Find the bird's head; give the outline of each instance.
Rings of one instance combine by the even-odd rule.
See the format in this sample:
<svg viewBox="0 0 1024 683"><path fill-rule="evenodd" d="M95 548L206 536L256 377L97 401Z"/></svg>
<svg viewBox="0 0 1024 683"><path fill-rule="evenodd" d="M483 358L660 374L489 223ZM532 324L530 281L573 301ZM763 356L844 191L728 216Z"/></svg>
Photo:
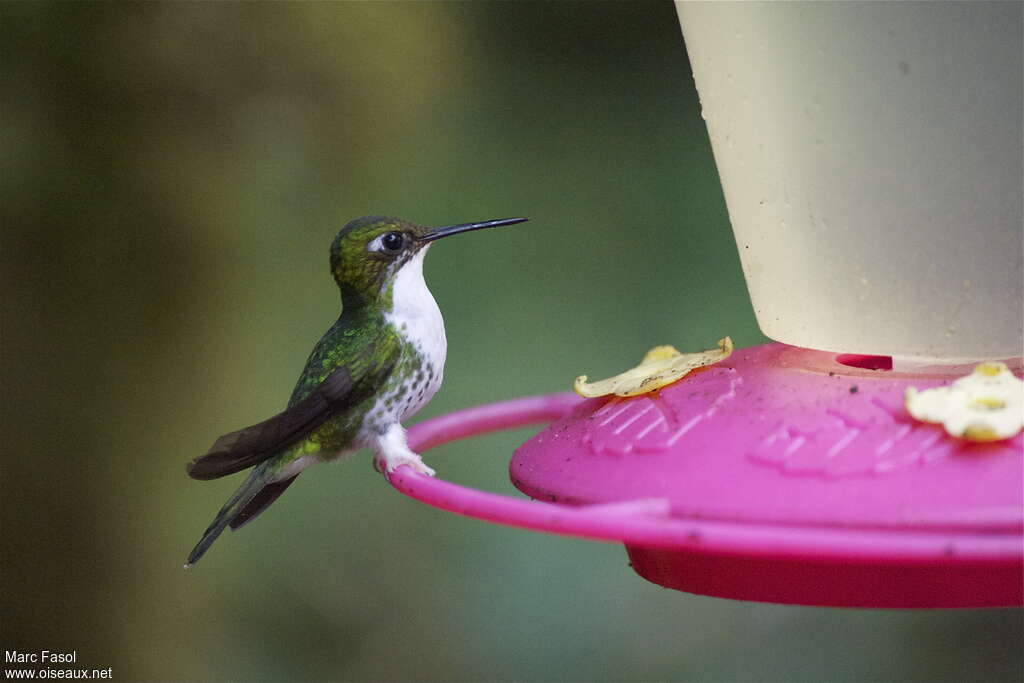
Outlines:
<svg viewBox="0 0 1024 683"><path fill-rule="evenodd" d="M401 219L381 216L367 216L350 221L341 229L331 246L330 264L332 273L340 289L345 307L376 301L386 295L398 272L412 262L421 263L420 256L433 241L457 233L524 222L526 218L510 218L440 227L425 227Z"/></svg>

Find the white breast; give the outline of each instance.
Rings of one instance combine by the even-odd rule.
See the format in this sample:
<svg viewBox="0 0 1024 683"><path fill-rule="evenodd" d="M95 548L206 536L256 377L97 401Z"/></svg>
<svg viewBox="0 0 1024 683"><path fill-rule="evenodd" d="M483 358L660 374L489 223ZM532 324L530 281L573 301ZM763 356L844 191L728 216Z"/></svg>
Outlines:
<svg viewBox="0 0 1024 683"><path fill-rule="evenodd" d="M422 401L415 401L398 419L404 419L414 413L428 401L441 385L447 346L442 315L436 302L426 285L422 269L425 253L429 247L425 247L400 269L396 277L393 288L392 309L386 316L387 321L410 343L415 346L433 372L433 378L425 392Z"/></svg>

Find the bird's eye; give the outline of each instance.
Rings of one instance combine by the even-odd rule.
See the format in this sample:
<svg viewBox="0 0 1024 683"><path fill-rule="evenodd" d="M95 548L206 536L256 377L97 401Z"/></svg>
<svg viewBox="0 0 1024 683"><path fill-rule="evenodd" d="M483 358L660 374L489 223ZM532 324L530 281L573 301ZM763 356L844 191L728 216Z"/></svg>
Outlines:
<svg viewBox="0 0 1024 683"><path fill-rule="evenodd" d="M395 253L401 251L405 244L405 237L403 233L399 232L390 232L383 235L381 241L381 245L386 252Z"/></svg>

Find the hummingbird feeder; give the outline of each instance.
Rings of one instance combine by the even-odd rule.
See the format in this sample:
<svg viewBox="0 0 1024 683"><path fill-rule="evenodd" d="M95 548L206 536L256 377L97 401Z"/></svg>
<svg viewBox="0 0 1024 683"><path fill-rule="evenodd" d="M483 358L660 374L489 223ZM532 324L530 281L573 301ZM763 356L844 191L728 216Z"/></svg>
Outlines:
<svg viewBox="0 0 1024 683"><path fill-rule="evenodd" d="M480 406L419 423L408 432L415 451L485 432L540 422L551 423L515 451L509 469L512 482L532 501L477 491L400 468L389 477L394 488L427 504L493 522L624 544L635 572L668 588L713 596L783 603L863 607L978 607L1024 605L1024 438L1019 431L1022 332L1021 5L679 3L678 10L750 295L762 331L777 342L740 350L655 391L585 399L570 393L533 397ZM979 422L938 405L952 395L966 397L963 409L1015 422L1016 436ZM971 381L990 387L997 377L1010 387L1002 398L971 398Z"/></svg>

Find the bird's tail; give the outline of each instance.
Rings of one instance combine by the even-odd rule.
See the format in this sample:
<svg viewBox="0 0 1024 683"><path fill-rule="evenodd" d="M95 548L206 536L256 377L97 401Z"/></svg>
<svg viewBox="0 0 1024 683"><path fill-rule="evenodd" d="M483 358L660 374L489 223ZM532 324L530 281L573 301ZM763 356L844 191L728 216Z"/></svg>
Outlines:
<svg viewBox="0 0 1024 683"><path fill-rule="evenodd" d="M285 487L291 481L276 483L272 481L277 471L264 465L253 468L247 478L222 507L197 544L188 557L185 567L189 568L199 560L229 524L235 529L254 515L251 511L264 488L274 487L284 490L278 484L283 483ZM257 513L263 509L266 505L261 505ZM280 491L272 497L276 498Z"/></svg>

